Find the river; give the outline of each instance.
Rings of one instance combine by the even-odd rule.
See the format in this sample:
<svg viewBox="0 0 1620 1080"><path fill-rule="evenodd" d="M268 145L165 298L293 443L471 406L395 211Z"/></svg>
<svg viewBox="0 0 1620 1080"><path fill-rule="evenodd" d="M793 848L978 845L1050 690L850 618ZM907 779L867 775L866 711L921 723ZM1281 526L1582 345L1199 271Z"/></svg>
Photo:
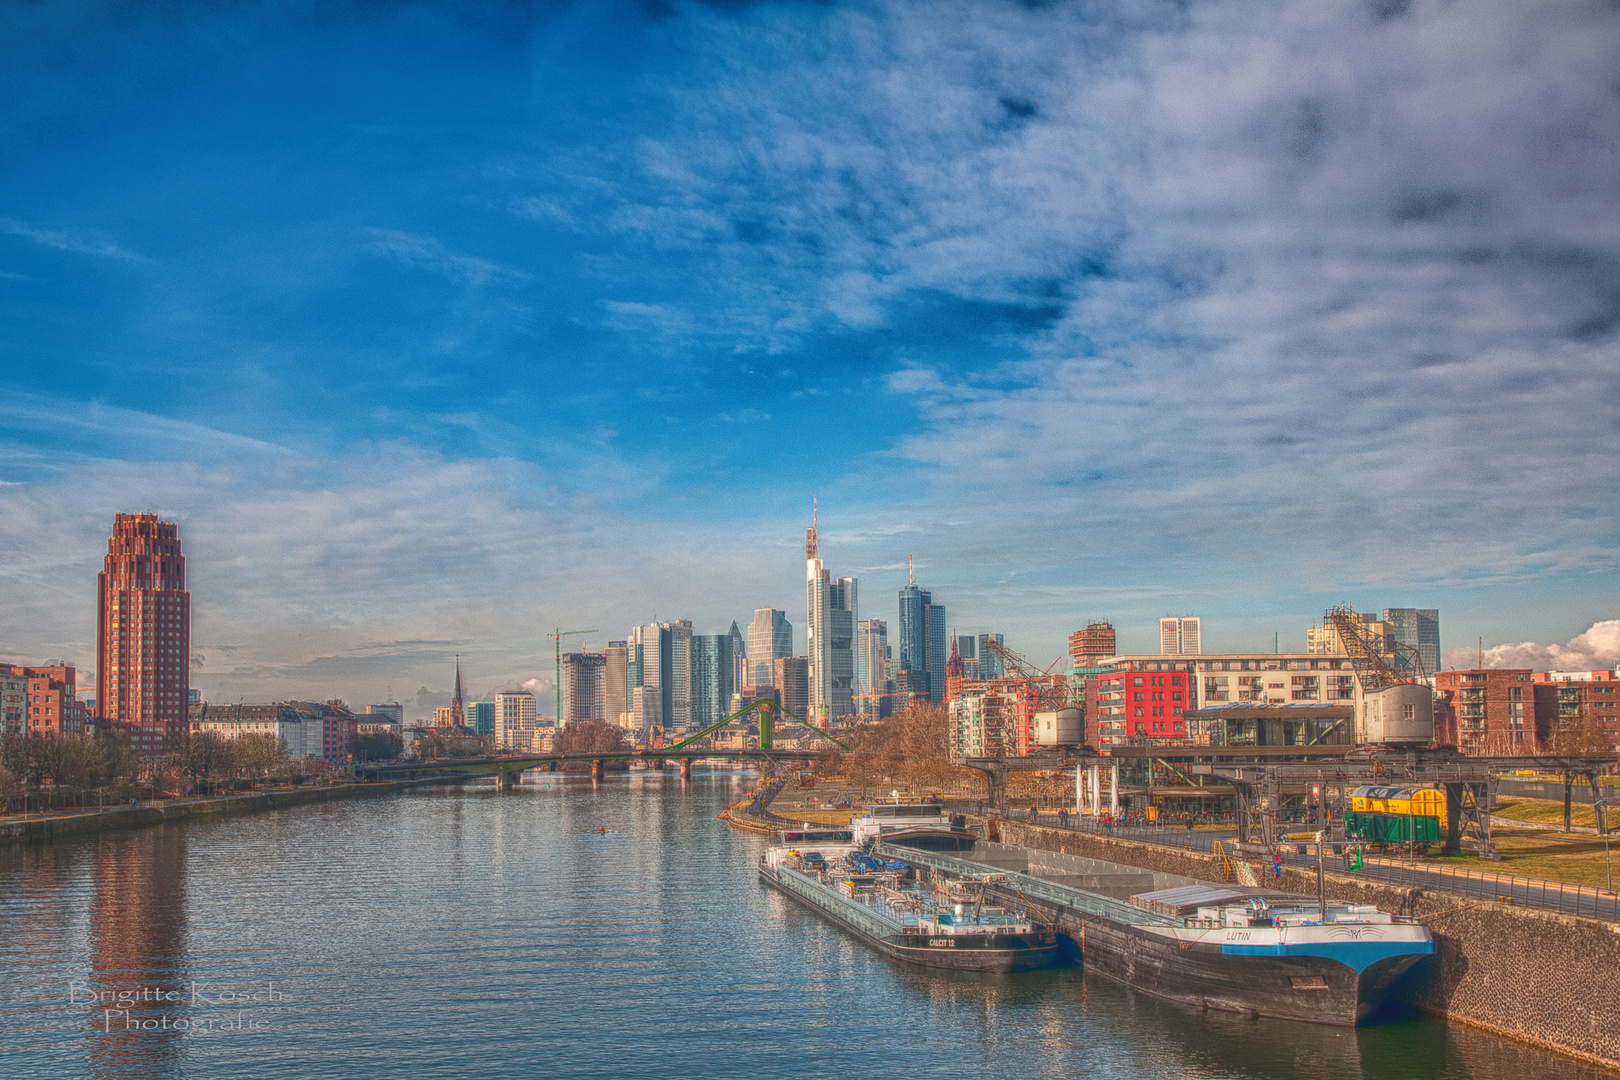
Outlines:
<svg viewBox="0 0 1620 1080"><path fill-rule="evenodd" d="M1315 1080L1509 1079L1607 1076L1550 1055L1420 1014L1356 1032L1203 1013L1158 1002L1076 969L992 979L907 969L877 955L755 882L753 864L764 842L714 818L751 780L739 774L698 772L690 782L659 774L617 775L601 783L553 776L504 794L488 786L427 789L206 822L103 834L44 846L0 848L0 1076L118 1079L358 1077L762 1078L1309 1077Z"/></svg>

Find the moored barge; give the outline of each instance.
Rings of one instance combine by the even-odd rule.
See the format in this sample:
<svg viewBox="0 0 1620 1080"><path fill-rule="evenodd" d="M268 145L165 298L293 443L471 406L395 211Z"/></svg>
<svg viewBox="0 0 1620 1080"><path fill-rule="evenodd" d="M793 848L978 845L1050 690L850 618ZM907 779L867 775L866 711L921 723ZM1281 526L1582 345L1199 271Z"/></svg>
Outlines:
<svg viewBox="0 0 1620 1080"><path fill-rule="evenodd" d="M1435 950L1427 927L1397 919L1372 907L1334 903L1272 890L1207 882L1104 861L998 844L983 844L960 857L884 844L875 849L884 857L908 859L947 873L972 875L999 871L1005 875L1004 894L1020 896L1075 940L1088 967L1148 994L1197 1007L1330 1025L1355 1026L1375 1014L1402 975Z"/></svg>
<svg viewBox="0 0 1620 1080"><path fill-rule="evenodd" d="M1061 960L1063 946L1054 928L1033 923L1025 912L1010 908L983 905L983 881L975 901L960 889L941 903L933 892L905 886L910 867L899 860L886 863L861 856L859 846L847 839L819 839L816 831L785 832L782 844L769 848L759 862L759 879L891 958L923 966L961 971L1008 973L1050 967Z"/></svg>

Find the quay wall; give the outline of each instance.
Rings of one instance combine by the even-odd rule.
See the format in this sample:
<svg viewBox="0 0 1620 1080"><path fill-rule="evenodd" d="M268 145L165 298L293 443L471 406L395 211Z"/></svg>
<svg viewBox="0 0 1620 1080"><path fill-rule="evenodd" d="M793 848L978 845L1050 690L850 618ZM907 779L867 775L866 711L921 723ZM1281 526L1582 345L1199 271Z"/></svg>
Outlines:
<svg viewBox="0 0 1620 1080"><path fill-rule="evenodd" d="M286 807L364 796L396 792L409 785L398 781L349 784L260 792L126 807L98 812L0 822L0 842L21 843L47 843L59 837L202 818L259 812Z"/></svg>
<svg viewBox="0 0 1620 1080"><path fill-rule="evenodd" d="M1497 902L1426 887L1418 890L1330 870L1324 877L1329 898L1398 912L1405 904L1430 930L1436 944L1436 957L1420 964L1402 983L1400 997L1424 1010L1620 1072L1620 925ZM986 839L1121 863L1146 869L1219 881L1225 876L1218 856L1160 845L992 818L985 822ZM1316 873L1285 865L1279 887L1313 896L1317 891ZM1270 866L1252 865L1270 885Z"/></svg>

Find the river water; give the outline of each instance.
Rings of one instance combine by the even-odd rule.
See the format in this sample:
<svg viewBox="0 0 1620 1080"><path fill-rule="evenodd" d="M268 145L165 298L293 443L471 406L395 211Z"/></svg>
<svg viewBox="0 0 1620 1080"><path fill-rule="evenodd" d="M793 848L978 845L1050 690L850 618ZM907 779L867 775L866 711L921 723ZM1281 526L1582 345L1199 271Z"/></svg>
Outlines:
<svg viewBox="0 0 1620 1080"><path fill-rule="evenodd" d="M699 773L691 780L637 773L600 782L552 776L505 794L486 786L429 789L187 825L111 833L39 847L0 848L0 1076L106 1078L514 1077L831 1078L1238 1077L1526 1079L1608 1075L1422 1014L1356 1032L1198 1012L1158 1002L1076 969L999 978L909 970L873 953L756 882L753 865L764 841L732 830L714 816L751 783L744 775Z"/></svg>

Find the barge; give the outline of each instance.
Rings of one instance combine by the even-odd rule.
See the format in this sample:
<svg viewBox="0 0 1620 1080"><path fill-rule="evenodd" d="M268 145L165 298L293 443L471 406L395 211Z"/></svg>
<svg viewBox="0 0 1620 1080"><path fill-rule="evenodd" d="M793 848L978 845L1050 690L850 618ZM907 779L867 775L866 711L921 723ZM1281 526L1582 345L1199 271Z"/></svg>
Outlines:
<svg viewBox="0 0 1620 1080"><path fill-rule="evenodd" d="M930 850L957 851L970 849L979 839L978 834L965 828L961 817L950 813L938 803L874 803L867 811L852 822L856 843L866 844L882 840Z"/></svg>
<svg viewBox="0 0 1620 1080"><path fill-rule="evenodd" d="M1215 883L1098 860L1000 844L982 844L959 857L881 843L876 849L882 857L907 859L945 874L968 875L1001 872L1006 880L992 891L1023 897L1076 941L1087 967L1150 995L1196 1007L1323 1024L1355 1027L1373 1017L1403 974L1435 950L1431 935L1421 924L1396 919L1374 907L1334 903L1274 890Z"/></svg>
<svg viewBox="0 0 1620 1080"><path fill-rule="evenodd" d="M768 849L759 861L759 878L853 936L893 959L928 967L977 972L1008 973L1048 967L1060 961L1064 947L1053 927L1033 923L1024 911L983 903L988 880L961 879L943 894L914 886L910 865L898 859L887 862L865 856L846 830L802 830L783 833L783 842Z"/></svg>

